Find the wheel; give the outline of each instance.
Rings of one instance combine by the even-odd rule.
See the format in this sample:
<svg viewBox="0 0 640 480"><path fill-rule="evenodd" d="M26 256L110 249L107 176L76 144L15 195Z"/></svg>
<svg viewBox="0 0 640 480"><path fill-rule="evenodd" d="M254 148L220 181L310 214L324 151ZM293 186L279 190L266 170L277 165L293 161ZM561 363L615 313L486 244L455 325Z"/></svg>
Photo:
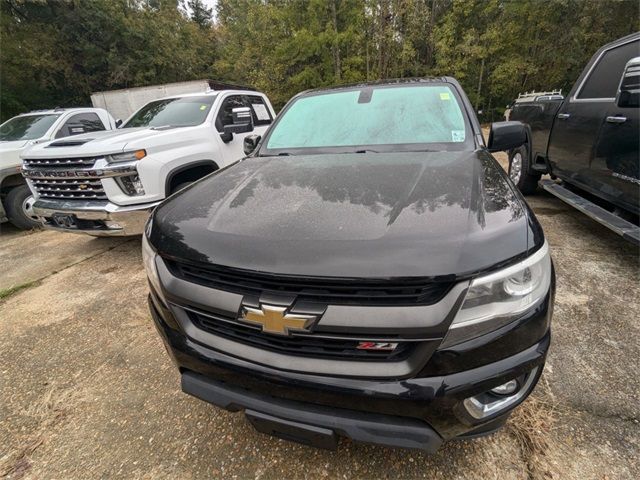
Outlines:
<svg viewBox="0 0 640 480"><path fill-rule="evenodd" d="M27 185L21 185L11 190L6 197L5 202L5 208L9 221L18 228L27 230L41 227L42 225L33 212L33 205L36 201Z"/></svg>
<svg viewBox="0 0 640 480"><path fill-rule="evenodd" d="M530 162L528 153L527 144L520 147L509 152L509 169L508 173L510 178L513 182L524 195L532 194L536 191L538 183L542 175L538 173L529 173L530 169Z"/></svg>

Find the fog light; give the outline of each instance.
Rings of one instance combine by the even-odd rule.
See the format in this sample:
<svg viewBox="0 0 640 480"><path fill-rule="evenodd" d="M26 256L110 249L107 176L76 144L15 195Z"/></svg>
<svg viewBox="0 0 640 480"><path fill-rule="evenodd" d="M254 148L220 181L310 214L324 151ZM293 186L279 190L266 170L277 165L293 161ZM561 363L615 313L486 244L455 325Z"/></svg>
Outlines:
<svg viewBox="0 0 640 480"><path fill-rule="evenodd" d="M518 388L518 381L514 379L509 381L490 390L492 394L501 395L510 395L516 392Z"/></svg>
<svg viewBox="0 0 640 480"><path fill-rule="evenodd" d="M502 414L519 404L531 390L534 382L537 377L539 367L535 367L523 380L522 385L516 380L512 380L480 394L465 399L462 404L469 415L476 420L485 420Z"/></svg>
<svg viewBox="0 0 640 480"><path fill-rule="evenodd" d="M117 181L124 192L131 196L137 196L144 195L145 191L138 175L127 176L117 177Z"/></svg>

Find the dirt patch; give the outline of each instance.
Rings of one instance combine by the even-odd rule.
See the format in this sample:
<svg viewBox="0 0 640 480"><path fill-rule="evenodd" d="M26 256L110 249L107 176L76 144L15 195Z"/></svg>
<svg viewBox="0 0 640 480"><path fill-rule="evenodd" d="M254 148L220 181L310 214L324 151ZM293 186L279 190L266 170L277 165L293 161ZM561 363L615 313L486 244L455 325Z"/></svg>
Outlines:
<svg viewBox="0 0 640 480"><path fill-rule="evenodd" d="M557 418L556 413L557 408L548 385L542 376L535 394L530 397L518 408L513 413L506 426L508 433L514 437L518 443L530 479L544 479L553 478L553 472L545 458L552 447L553 438L552 431Z"/></svg>
<svg viewBox="0 0 640 480"><path fill-rule="evenodd" d="M75 392L70 388L62 388L54 384L49 387L39 400L27 406L26 410L21 414L36 422L37 426L32 432L24 437L12 452L0 459L0 477L7 477L15 480L23 478L31 469L31 455L46 442L52 430L60 422L72 411L77 402Z"/></svg>

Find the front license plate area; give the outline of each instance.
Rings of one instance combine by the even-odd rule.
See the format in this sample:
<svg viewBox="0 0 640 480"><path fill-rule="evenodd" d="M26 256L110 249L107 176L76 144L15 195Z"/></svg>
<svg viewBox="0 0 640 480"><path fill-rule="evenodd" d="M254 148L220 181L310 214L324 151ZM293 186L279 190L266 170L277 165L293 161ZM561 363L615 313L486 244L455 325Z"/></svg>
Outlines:
<svg viewBox="0 0 640 480"><path fill-rule="evenodd" d="M338 443L338 438L334 431L324 428L297 422L283 419L247 409L245 413L247 418L256 429L260 432L272 435L286 440L293 441L318 448L322 448L332 450L336 450Z"/></svg>
<svg viewBox="0 0 640 480"><path fill-rule="evenodd" d="M63 214L55 214L51 217L55 225L62 228L69 228L67 229L77 228L77 219L75 215Z"/></svg>

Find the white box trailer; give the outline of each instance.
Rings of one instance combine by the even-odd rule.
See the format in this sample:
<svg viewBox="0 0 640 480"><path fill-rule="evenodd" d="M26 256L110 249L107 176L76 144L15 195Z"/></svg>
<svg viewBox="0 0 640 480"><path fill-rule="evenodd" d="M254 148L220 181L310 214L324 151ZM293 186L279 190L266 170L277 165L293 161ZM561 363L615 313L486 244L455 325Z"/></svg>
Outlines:
<svg viewBox="0 0 640 480"><path fill-rule="evenodd" d="M212 88L216 87L217 83L206 80L197 80L193 81L181 82L167 84L99 92L91 93L91 101L93 106L97 108L105 108L115 119L125 120L142 106L153 100L169 96L193 93L205 92Z"/></svg>

